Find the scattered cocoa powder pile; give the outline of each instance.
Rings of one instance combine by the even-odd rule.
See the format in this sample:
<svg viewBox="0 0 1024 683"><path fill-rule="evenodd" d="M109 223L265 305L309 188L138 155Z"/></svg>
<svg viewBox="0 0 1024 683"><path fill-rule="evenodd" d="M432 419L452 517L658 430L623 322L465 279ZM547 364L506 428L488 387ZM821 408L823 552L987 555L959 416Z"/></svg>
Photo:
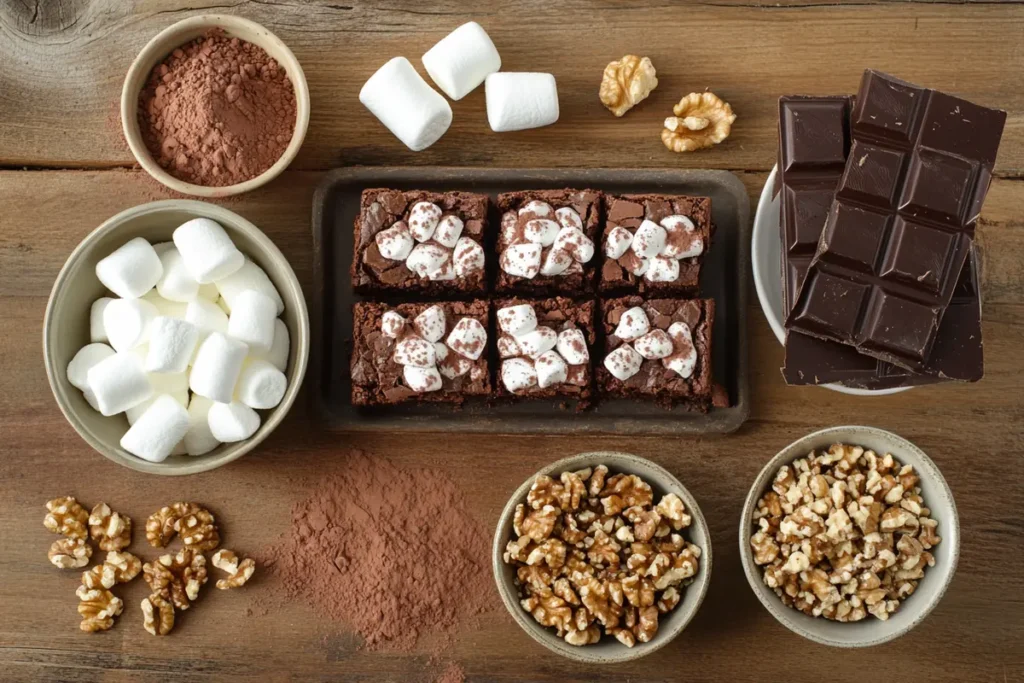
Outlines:
<svg viewBox="0 0 1024 683"><path fill-rule="evenodd" d="M148 82L140 94L138 116L141 133L153 158L174 177L190 183L208 186L234 185L260 175L278 160L291 141L296 119L296 104L293 86L284 69L260 47L216 30L177 49L151 72Z"/></svg>
<svg viewBox="0 0 1024 683"><path fill-rule="evenodd" d="M309 498L294 507L291 529L282 542L263 553L270 571L281 579L286 595L305 599L313 608L359 632L367 648L410 650L422 636L438 636L444 648L463 620L494 606L489 543L484 529L467 509L461 490L446 474L432 469L401 469L388 461L353 450L340 462L337 472L321 476ZM456 665L443 674L456 680L460 670Z"/></svg>

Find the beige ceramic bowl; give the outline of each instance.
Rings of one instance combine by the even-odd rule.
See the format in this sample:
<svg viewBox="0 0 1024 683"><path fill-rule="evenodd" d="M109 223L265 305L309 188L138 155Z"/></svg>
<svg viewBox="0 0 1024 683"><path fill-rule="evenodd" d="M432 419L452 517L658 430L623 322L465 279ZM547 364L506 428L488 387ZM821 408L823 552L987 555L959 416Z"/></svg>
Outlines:
<svg viewBox="0 0 1024 683"><path fill-rule="evenodd" d="M555 653L576 661L593 664L616 663L639 659L665 646L681 633L695 615L709 587L712 565L712 550L708 527L695 499L675 477L657 464L634 455L614 452L590 452L557 461L541 469L520 486L504 508L498 523L493 545L492 566L499 593L507 609L518 624L534 639ZM564 471L574 471L602 464L607 465L611 474L621 473L636 474L651 485L657 500L666 493L677 493L692 517L692 524L683 533L687 540L701 548L699 570L692 583L683 589L683 599L669 615L660 615L658 633L649 643L637 643L633 648L626 647L613 638L605 636L599 643L581 647L570 645L556 635L554 631L542 626L520 605L512 567L503 561L504 550L513 533L513 518L516 505L525 502L527 494L536 477L545 474L556 478Z"/></svg>
<svg viewBox="0 0 1024 683"><path fill-rule="evenodd" d="M111 460L136 470L162 475L184 475L215 469L244 455L266 438L281 422L296 398L307 366L309 343L309 324L306 303L299 283L290 265L270 239L244 218L221 207L194 200L165 200L137 206L115 215L87 236L72 253L57 277L46 309L43 336L44 361L51 388L60 408L73 427L92 447ZM171 456L162 463L154 463L138 458L122 449L118 443L129 427L123 414L106 417L91 408L79 390L69 383L66 374L67 366L79 349L89 342L90 309L92 302L108 293L95 274L96 263L132 238L141 236L153 243L169 241L175 228L196 216L209 218L221 224L239 249L265 271L282 296L285 306L282 318L290 333L290 352L286 374L288 385L282 401L275 409L261 412L262 423L257 432L245 441L222 445L204 456Z"/></svg>
<svg viewBox="0 0 1024 683"><path fill-rule="evenodd" d="M858 426L841 426L814 432L792 443L771 459L758 476L748 494L740 520L739 539L741 558L748 581L760 601L777 620L794 632L813 641L830 646L848 648L876 646L902 636L919 624L936 606L952 580L959 557L959 522L952 494L945 480L932 460L912 443L892 433L877 428ZM825 448L835 443L858 445L882 454L889 453L902 464L912 465L919 476L922 496L938 525L937 531L942 541L932 549L937 564L927 570L917 589L886 622L870 616L859 622L842 623L811 617L784 605L775 593L763 583L763 571L754 562L749 540L756 528L753 517L757 501L770 486L779 468L816 449Z"/></svg>
<svg viewBox="0 0 1024 683"><path fill-rule="evenodd" d="M144 47L130 67L122 88L120 111L124 135L136 160L154 178L171 189L184 194L212 198L223 197L243 193L260 187L278 176L294 159L302 144L308 128L310 105L308 86L302 69L294 55L280 39L263 26L244 18L227 15L203 15L188 18L176 23L159 33ZM213 28L220 28L228 34L261 47L284 68L294 88L296 103L296 121L292 139L281 157L268 169L257 177L234 185L215 187L187 183L170 175L153 159L144 142L138 124L137 113L139 96L153 68L175 49L205 34Z"/></svg>

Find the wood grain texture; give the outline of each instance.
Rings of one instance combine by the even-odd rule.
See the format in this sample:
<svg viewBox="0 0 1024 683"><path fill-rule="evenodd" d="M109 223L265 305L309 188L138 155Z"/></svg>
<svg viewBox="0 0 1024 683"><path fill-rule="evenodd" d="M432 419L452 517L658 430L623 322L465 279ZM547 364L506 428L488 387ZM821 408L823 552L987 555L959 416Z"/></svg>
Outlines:
<svg viewBox="0 0 1024 683"><path fill-rule="evenodd" d="M0 679L7 681L431 681L443 666L425 653L367 653L344 627L322 621L304 604L280 604L265 612L255 599L275 593L276 583L265 573L233 595L210 589L169 638L156 639L142 631L138 603L147 591L141 580L121 589L127 611L113 631L92 637L79 633L74 594L78 574L57 572L44 559L53 537L41 527L45 499L71 492L90 504L103 500L141 521L155 508L182 497L205 501L216 509L228 546L257 553L287 530L292 505L305 495L311 479L344 464L349 448L360 447L402 465L442 468L464 488L471 508L489 534L508 495L537 468L563 455L594 449L622 449L652 458L680 477L701 503L715 547L715 566L709 595L695 620L675 643L639 663L601 669L576 665L552 656L522 633L500 606L464 627L447 658L458 661L471 681L863 680L866 667L899 681L1024 681L1024 486L1024 398L1020 377L1024 351L1024 181L1022 49L1024 7L1016 3L783 3L779 6L728 0L669 7L603 1L478 3L322 2L121 2L114 0L0 0L0 166L87 167L83 170L0 170L0 543ZM308 293L312 286L310 219L312 193L326 168L351 163L609 167L709 167L735 169L755 202L775 155L773 98L782 93L852 91L863 66L879 67L1010 111L995 182L981 219L987 377L977 385L930 387L886 398L858 399L815 388L786 388L777 372L783 356L751 293L749 316L752 416L737 435L697 438L465 436L326 433L312 420L304 398L261 449L220 470L182 479L154 478L120 468L91 451L63 419L50 393L40 357L43 312L52 282L68 254L87 233L119 210L171 195L140 171L114 168L132 163L111 120L124 71L141 45L165 25L204 8L248 15L277 31L300 56L313 89L313 119L298 166L265 188L224 204L259 225L288 257ZM934 458L952 486L962 523L962 556L952 587L931 617L904 639L864 653L833 650L804 641L775 622L749 591L738 560L737 518L750 482L773 453L812 429L856 422L891 429L915 442ZM551 128L500 137L486 132L482 91L455 105L456 124L438 146L415 157L400 147L355 101L358 86L377 65L395 53L415 57L450 28L471 17L482 20L498 44L508 69L552 69L559 78L563 121ZM677 96L707 86L721 92L741 113L733 137L714 151L681 158L664 151L657 136L658 123ZM629 50L651 55L663 76L656 96L619 121L596 104L597 78L605 62ZM135 550L152 558L137 531Z"/></svg>

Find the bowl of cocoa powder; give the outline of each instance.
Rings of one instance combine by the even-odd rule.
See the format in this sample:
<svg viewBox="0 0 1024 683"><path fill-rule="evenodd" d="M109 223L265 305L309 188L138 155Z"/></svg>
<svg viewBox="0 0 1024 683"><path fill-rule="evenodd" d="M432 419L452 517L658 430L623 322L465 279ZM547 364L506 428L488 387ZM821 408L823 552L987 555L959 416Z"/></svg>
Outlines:
<svg viewBox="0 0 1024 683"><path fill-rule="evenodd" d="M225 15L203 15L182 20L159 33L142 50L129 69L123 85L120 110L124 135L137 161L151 176L171 189L184 194L213 198L238 194L258 188L279 175L296 156L307 131L309 115L309 93L303 70L289 48L265 27L246 19Z"/></svg>

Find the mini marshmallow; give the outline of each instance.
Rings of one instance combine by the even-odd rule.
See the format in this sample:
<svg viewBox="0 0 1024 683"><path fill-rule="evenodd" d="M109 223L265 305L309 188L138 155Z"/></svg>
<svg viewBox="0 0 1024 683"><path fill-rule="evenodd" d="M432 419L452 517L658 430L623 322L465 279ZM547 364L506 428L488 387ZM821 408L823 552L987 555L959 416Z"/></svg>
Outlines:
<svg viewBox="0 0 1024 683"><path fill-rule="evenodd" d="M557 222L564 228L572 228L583 231L583 222L579 214L572 207L562 207L555 211Z"/></svg>
<svg viewBox="0 0 1024 683"><path fill-rule="evenodd" d="M556 347L558 334L551 328L541 326L530 332L516 338L516 341L523 354L535 358L541 354Z"/></svg>
<svg viewBox="0 0 1024 683"><path fill-rule="evenodd" d="M450 258L450 253L444 248L436 244L418 244L411 251L405 262L407 268L420 277L428 277L433 273L437 273Z"/></svg>
<svg viewBox="0 0 1024 683"><path fill-rule="evenodd" d="M434 232L433 239L440 244L449 248L454 248L459 239L464 228L464 222L457 216L451 214L441 218Z"/></svg>
<svg viewBox="0 0 1024 683"><path fill-rule="evenodd" d="M633 251L641 258L650 258L659 254L665 246L667 237L667 232L663 227L652 221L645 219L637 229L633 237L632 246Z"/></svg>
<svg viewBox="0 0 1024 683"><path fill-rule="evenodd" d="M189 428L184 437L183 442L186 453L191 456L203 455L211 451L222 443L213 434L209 425L208 413L214 402L204 397L197 395L193 395L188 405Z"/></svg>
<svg viewBox="0 0 1024 683"><path fill-rule="evenodd" d="M419 313L413 321L413 326L416 333L425 339L430 342L438 342L443 338L447 325L444 309L437 305L434 305Z"/></svg>
<svg viewBox="0 0 1024 683"><path fill-rule="evenodd" d="M112 347L117 351L128 351L146 341L150 322L159 314L156 307L151 303L143 299L117 299L108 303L103 312L104 328Z"/></svg>
<svg viewBox="0 0 1024 683"><path fill-rule="evenodd" d="M280 294L263 269L258 264L245 257L242 267L226 277L218 279L213 285L227 303L229 310L233 307L233 302L239 294L247 290L256 290L272 299L276 306L276 314L281 315L284 310L284 303ZM217 296L203 298L209 298L216 300Z"/></svg>
<svg viewBox="0 0 1024 683"><path fill-rule="evenodd" d="M174 247L164 250L160 257L163 273L156 285L156 289L161 297L170 301L187 302L197 297L200 285L192 276L186 267L179 251Z"/></svg>
<svg viewBox="0 0 1024 683"><path fill-rule="evenodd" d="M555 123L559 116L559 107L557 89L554 76L548 73L500 72L488 75L485 83L486 106L489 125L494 132L508 132L540 127Z"/></svg>
<svg viewBox="0 0 1024 683"><path fill-rule="evenodd" d="M222 403L230 402L244 360L249 350L247 344L218 332L211 332L201 344L194 360L189 377L189 386L194 393Z"/></svg>
<svg viewBox="0 0 1024 683"><path fill-rule="evenodd" d="M611 352L605 357L604 364L605 368L617 379L621 381L627 380L638 373L644 358L626 343Z"/></svg>
<svg viewBox="0 0 1024 683"><path fill-rule="evenodd" d="M523 236L531 243L539 244L543 247L547 247L552 245L559 233L560 227L558 222L549 219L540 218L528 220L525 224Z"/></svg>
<svg viewBox="0 0 1024 683"><path fill-rule="evenodd" d="M393 353L393 361L401 365L423 368L430 368L436 366L436 353L433 343L424 339L410 336L400 341L395 345Z"/></svg>
<svg viewBox="0 0 1024 683"><path fill-rule="evenodd" d="M228 335L249 345L251 349L267 353L272 346L274 333L274 321L276 317L276 307L272 299L255 290L246 290L238 295L234 300L228 322Z"/></svg>
<svg viewBox="0 0 1024 683"><path fill-rule="evenodd" d="M651 360L662 359L672 355L673 349L672 339L664 330L658 329L654 329L634 341L633 346L636 351L646 359Z"/></svg>
<svg viewBox="0 0 1024 683"><path fill-rule="evenodd" d="M574 261L568 252L557 248L551 248L544 258L542 265L539 272L544 276L555 276L563 274L567 271Z"/></svg>
<svg viewBox="0 0 1024 683"><path fill-rule="evenodd" d="M474 361L478 360L486 348L487 335L485 327L475 318L467 317L461 319L453 328L446 340L447 346L457 353Z"/></svg>
<svg viewBox="0 0 1024 683"><path fill-rule="evenodd" d="M121 298L130 299L139 298L155 286L162 276L162 265L159 257L151 245L144 238L138 237L129 241L108 256L98 262L96 266L96 275L104 286Z"/></svg>
<svg viewBox="0 0 1024 683"><path fill-rule="evenodd" d="M79 350L68 365L67 370L68 381L75 387L83 391L88 389L88 373L91 368L100 362L116 353L109 345L101 343L90 343Z"/></svg>
<svg viewBox="0 0 1024 683"><path fill-rule="evenodd" d="M397 339L404 329L407 322L405 318L395 311L387 311L382 315L381 322L381 331L390 338ZM275 329L275 342L277 334Z"/></svg>
<svg viewBox="0 0 1024 683"><path fill-rule="evenodd" d="M252 409L239 402L232 402L228 403L216 402L209 408L207 416L210 432L214 438L223 443L230 443L244 440L250 437L258 430L261 420L259 414Z"/></svg>
<svg viewBox="0 0 1024 683"><path fill-rule="evenodd" d="M90 342L108 342L109 340L103 322L103 313L106 307L114 299L107 297L102 297L91 304L90 315Z"/></svg>
<svg viewBox="0 0 1024 683"><path fill-rule="evenodd" d="M228 317L218 305L204 299L198 299L187 304L185 320L192 324L198 329L200 343L210 332L218 332L222 334L227 334L228 326Z"/></svg>
<svg viewBox="0 0 1024 683"><path fill-rule="evenodd" d="M282 372L287 370L290 348L290 334L286 324L279 318L274 320L274 337L272 346L269 352L264 353L256 351L251 351L252 358L265 360Z"/></svg>
<svg viewBox="0 0 1024 683"><path fill-rule="evenodd" d="M173 393L158 389L154 386L155 395L141 403L125 410L125 415L130 426L135 424L138 420L159 397L163 395L169 395L184 407L187 407L189 402L189 393L186 386L185 390Z"/></svg>
<svg viewBox="0 0 1024 683"><path fill-rule="evenodd" d="M94 396L100 412L105 416L118 414L148 399L155 392L142 367L142 363L135 354L128 352L111 355L92 366L87 373L88 387Z"/></svg>
<svg viewBox="0 0 1024 683"><path fill-rule="evenodd" d="M415 244L413 238L404 222L400 221L391 227L377 233L374 238L380 254L386 259L404 261L412 250Z"/></svg>
<svg viewBox="0 0 1024 683"><path fill-rule="evenodd" d="M703 239L696 231L696 226L688 217L680 215L672 215L662 219L659 224L666 229L667 237L666 244L661 252L662 256L679 259L697 256L703 252Z"/></svg>
<svg viewBox="0 0 1024 683"><path fill-rule="evenodd" d="M680 272L680 265L677 259L664 256L655 256L650 259L650 265L643 277L652 282L674 282L679 278Z"/></svg>
<svg viewBox="0 0 1024 683"><path fill-rule="evenodd" d="M499 263L502 270L510 275L531 279L539 273L542 257L542 247L538 244L529 243L508 246L500 256Z"/></svg>
<svg viewBox="0 0 1024 683"><path fill-rule="evenodd" d="M270 409L275 407L282 401L287 385L287 380L283 372L266 361L260 360L253 360L244 367L240 375L235 391L238 400L251 408L258 409Z"/></svg>
<svg viewBox="0 0 1024 683"><path fill-rule="evenodd" d="M487 76L500 70L501 59L492 41L484 29L476 22L470 21L458 27L437 43L422 56L422 63L430 77L445 94L453 100L459 100L483 83Z"/></svg>
<svg viewBox="0 0 1024 683"><path fill-rule="evenodd" d="M460 237L454 248L452 258L455 274L459 277L464 277L475 272L483 270L485 265L485 252L479 243L468 237Z"/></svg>
<svg viewBox="0 0 1024 683"><path fill-rule="evenodd" d="M682 322L675 322L668 328L668 335L672 338L674 353L663 361L664 367L674 371L684 378L690 377L694 371L697 359L697 353L692 341L692 335L689 326Z"/></svg>
<svg viewBox="0 0 1024 683"><path fill-rule="evenodd" d="M650 329L649 320L646 314L642 308L638 306L625 311L621 316L620 320L614 332L614 336L626 342L631 342L647 333Z"/></svg>
<svg viewBox="0 0 1024 683"><path fill-rule="evenodd" d="M608 234L606 238L604 251L606 256L612 259L617 259L624 255L629 249L632 243L633 237L632 233L627 229L620 226L615 226Z"/></svg>
<svg viewBox="0 0 1024 683"><path fill-rule="evenodd" d="M553 244L554 248L563 250L569 253L576 262L583 263L588 263L593 257L595 250L594 242L584 233L580 229L563 227L560 230Z"/></svg>
<svg viewBox="0 0 1024 683"><path fill-rule="evenodd" d="M555 215L553 208L546 202L539 200L530 200L517 211L519 217L530 215L535 218L549 218ZM515 220L513 216L513 222Z"/></svg>
<svg viewBox="0 0 1024 683"><path fill-rule="evenodd" d="M408 387L412 390L418 393L425 393L435 391L441 389L442 385L441 375L436 367L418 367L410 365L403 366L403 377Z"/></svg>
<svg viewBox="0 0 1024 683"><path fill-rule="evenodd" d="M427 84L405 57L395 57L386 63L366 81L359 94L359 100L401 141L413 151L420 151L429 147L444 135L452 122L452 110L447 101Z"/></svg>
<svg viewBox="0 0 1024 683"><path fill-rule="evenodd" d="M180 319L184 319L187 308L187 303L183 302L173 301L166 299L160 295L157 289L153 289L140 299L144 301L147 301L155 306L158 315Z"/></svg>
<svg viewBox="0 0 1024 683"><path fill-rule="evenodd" d="M568 376L568 367L562 357L555 350L549 350L539 355L536 359L534 364L538 380L538 386L542 389L547 388L553 385L565 382Z"/></svg>
<svg viewBox="0 0 1024 683"><path fill-rule="evenodd" d="M502 381L507 390L513 393L525 390L537 385L538 381L538 375L533 363L529 360L524 358L512 358L502 362L500 374Z"/></svg>
<svg viewBox="0 0 1024 683"><path fill-rule="evenodd" d="M243 267L245 259L221 225L207 218L195 218L179 226L173 233L173 239L187 269L195 280L202 284L212 283L227 277Z"/></svg>
<svg viewBox="0 0 1024 683"><path fill-rule="evenodd" d="M442 214L441 208L430 202L420 201L413 205L408 216L408 225L411 235L420 243L426 242L432 238L440 221Z"/></svg>
<svg viewBox="0 0 1024 683"><path fill-rule="evenodd" d="M496 316L500 329L507 334L517 337L524 335L537 329L538 322L534 308L529 304L520 304L498 309Z"/></svg>
<svg viewBox="0 0 1024 683"><path fill-rule="evenodd" d="M521 350L513 337L507 335L503 335L498 338L497 345L499 357L503 359L510 358L523 355Z"/></svg>
<svg viewBox="0 0 1024 683"><path fill-rule="evenodd" d="M121 447L136 456L151 462L162 462L169 456L179 442L183 439L189 428L188 411L169 395L160 395L120 439Z"/></svg>
<svg viewBox="0 0 1024 683"><path fill-rule="evenodd" d="M184 372L187 368L199 339L199 329L194 325L186 321L157 315L150 324L148 350L144 367L147 372L172 373Z"/></svg>
<svg viewBox="0 0 1024 683"><path fill-rule="evenodd" d="M584 334L581 330L574 328L562 330L558 335L556 349L559 354L569 365L580 365L589 362L589 354Z"/></svg>

